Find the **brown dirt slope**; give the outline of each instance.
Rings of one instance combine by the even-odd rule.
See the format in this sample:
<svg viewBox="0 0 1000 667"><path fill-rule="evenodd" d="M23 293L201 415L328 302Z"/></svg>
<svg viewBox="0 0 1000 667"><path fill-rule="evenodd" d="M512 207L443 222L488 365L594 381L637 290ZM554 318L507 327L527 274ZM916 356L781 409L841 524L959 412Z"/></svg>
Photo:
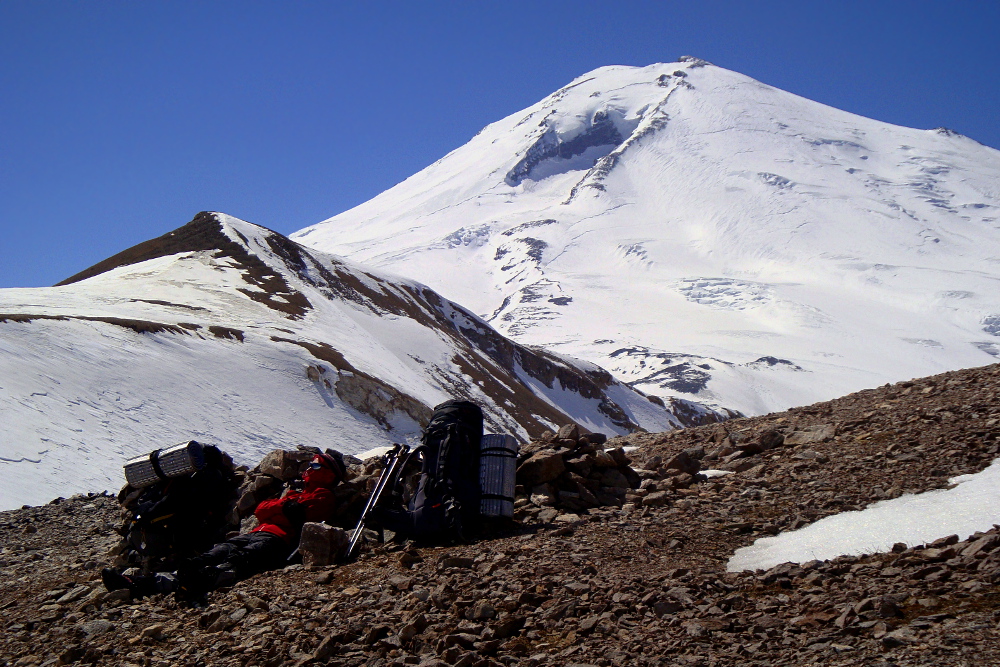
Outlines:
<svg viewBox="0 0 1000 667"><path fill-rule="evenodd" d="M559 665L965 665L1000 664L1000 535L995 531L882 554L780 566L763 573L725 573L730 553L760 536L807 524L822 516L907 492L942 487L950 475L981 471L1000 447L1000 366L988 366L887 386L783 413L663 434L641 434L613 443L639 445L635 466L652 470L685 449L707 467L735 470L731 475L669 490L652 506L644 506L642 489L631 492L627 504L539 522L538 516L500 536L469 545L405 550L400 546L375 549L351 565L308 570L300 566L259 576L213 595L208 610L184 609L162 596L135 602L102 593L97 575L104 554L114 541L115 500L99 496L0 514L0 608L0 665L70 664L133 665Z"/></svg>

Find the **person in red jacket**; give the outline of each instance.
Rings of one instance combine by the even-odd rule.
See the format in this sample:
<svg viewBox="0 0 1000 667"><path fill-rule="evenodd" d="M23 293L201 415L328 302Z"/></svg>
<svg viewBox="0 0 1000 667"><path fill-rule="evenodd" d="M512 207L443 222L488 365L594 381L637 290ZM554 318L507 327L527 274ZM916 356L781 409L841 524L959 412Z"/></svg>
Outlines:
<svg viewBox="0 0 1000 667"><path fill-rule="evenodd" d="M302 525L307 522L319 522L331 518L335 508L335 501L332 487L344 479L345 473L343 460L329 454L317 454L302 475L302 489L289 488L279 499L262 501L254 511L259 524L251 534L262 532L280 537L286 545L297 544Z"/></svg>
<svg viewBox="0 0 1000 667"><path fill-rule="evenodd" d="M126 577L109 568L102 571L103 583L108 590L128 588L136 598L151 594L175 591L182 600L196 603L203 600L206 593L259 573L284 566L298 544L302 527L307 522L320 522L332 518L335 508L335 500L332 488L346 477L346 469L341 457L335 452L316 455L301 476L300 488L288 488L280 498L260 502L254 513L260 524L252 532L237 536L215 545L207 551L179 564L176 573L163 572L148 576Z"/></svg>

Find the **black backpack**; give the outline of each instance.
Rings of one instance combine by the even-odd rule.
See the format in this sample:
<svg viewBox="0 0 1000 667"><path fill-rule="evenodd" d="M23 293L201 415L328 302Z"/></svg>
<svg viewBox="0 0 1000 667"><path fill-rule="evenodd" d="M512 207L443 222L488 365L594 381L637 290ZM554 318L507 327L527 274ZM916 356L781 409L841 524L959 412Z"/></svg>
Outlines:
<svg viewBox="0 0 1000 667"><path fill-rule="evenodd" d="M390 482L390 494L376 515L383 527L409 537L420 539L453 538L463 539L463 526L470 526L479 515L481 502L480 477L480 449L483 432L483 413L479 406L471 402L451 400L436 406L431 420L424 432L421 444L408 453L395 479ZM403 481L408 465L420 461L420 471L416 488L402 510Z"/></svg>
<svg viewBox="0 0 1000 667"><path fill-rule="evenodd" d="M119 532L127 539L120 556L125 564L139 567L148 572L173 569L179 560L197 555L223 539L228 531L235 527L229 524L229 517L239 485L230 458L214 446L206 446L204 450L206 462L204 468L194 473L159 481L147 487L135 490L127 485L118 499L126 510L124 523Z"/></svg>

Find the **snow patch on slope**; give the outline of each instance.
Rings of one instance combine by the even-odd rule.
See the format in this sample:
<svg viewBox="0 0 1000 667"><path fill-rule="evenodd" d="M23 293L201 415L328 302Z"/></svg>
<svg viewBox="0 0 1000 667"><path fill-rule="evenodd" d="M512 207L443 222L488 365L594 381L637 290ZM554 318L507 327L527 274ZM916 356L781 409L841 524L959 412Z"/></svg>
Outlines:
<svg viewBox="0 0 1000 667"><path fill-rule="evenodd" d="M864 510L846 512L827 517L808 526L773 537L759 539L753 545L737 550L726 566L728 571L765 570L785 562L801 563L811 560L828 560L841 555L858 555L890 551L894 543L905 543L908 547L924 544L956 533L961 541L976 532L989 530L1000 521L1000 461L996 461L983 472L951 479L954 488L907 495L891 500L878 502Z"/></svg>

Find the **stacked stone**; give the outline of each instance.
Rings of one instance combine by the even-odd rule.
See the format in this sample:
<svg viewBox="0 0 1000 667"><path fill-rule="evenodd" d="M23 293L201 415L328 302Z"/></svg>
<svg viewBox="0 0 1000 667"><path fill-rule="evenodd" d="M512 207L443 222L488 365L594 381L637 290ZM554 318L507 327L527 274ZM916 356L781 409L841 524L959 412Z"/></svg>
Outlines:
<svg viewBox="0 0 1000 667"><path fill-rule="evenodd" d="M518 463L515 508L519 519L535 517L550 519L549 515L560 510L576 512L603 506L655 506L667 504L673 490L689 487L696 479L704 451L699 449L681 452L665 464L657 457L649 461L646 469L633 469L630 459L621 446L612 446L605 435L598 433L581 433L578 424L567 424L556 433L547 432L521 449Z"/></svg>

